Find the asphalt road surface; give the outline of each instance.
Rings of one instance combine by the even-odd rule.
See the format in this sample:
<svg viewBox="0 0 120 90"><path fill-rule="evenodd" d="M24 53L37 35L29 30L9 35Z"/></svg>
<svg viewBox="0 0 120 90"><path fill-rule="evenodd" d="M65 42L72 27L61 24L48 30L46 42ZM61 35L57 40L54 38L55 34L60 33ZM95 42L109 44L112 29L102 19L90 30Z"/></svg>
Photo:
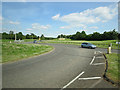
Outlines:
<svg viewBox="0 0 120 90"><path fill-rule="evenodd" d="M54 46L55 48L52 52L38 56L30 58L24 60L18 61L11 63L7 63L2 65L3 83L3 88L56 88L60 89L73 88L116 88L116 87L104 80L102 76L105 69L105 60L102 54L101 55L102 52L97 49L93 49L81 48L78 46L74 45L54 44L48 44Z"/></svg>

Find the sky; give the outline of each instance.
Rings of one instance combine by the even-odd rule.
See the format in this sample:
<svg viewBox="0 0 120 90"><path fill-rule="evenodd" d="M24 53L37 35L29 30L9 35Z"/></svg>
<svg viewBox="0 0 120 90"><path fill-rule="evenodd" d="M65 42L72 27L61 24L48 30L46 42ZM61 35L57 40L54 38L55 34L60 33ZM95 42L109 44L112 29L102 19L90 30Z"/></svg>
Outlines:
<svg viewBox="0 0 120 90"><path fill-rule="evenodd" d="M109 31L114 29L118 30L118 18L117 3L113 2L27 2L23 1L25 2L3 2L2 5L2 16L0 16L0 20L2 20L2 32L8 32L11 30L15 32L22 32L24 35L27 34L33 33L39 36L42 34L47 37L56 37L61 34L70 35L74 34L78 31L80 32L84 30L87 34L92 34L93 32L97 32L102 33L105 31Z"/></svg>

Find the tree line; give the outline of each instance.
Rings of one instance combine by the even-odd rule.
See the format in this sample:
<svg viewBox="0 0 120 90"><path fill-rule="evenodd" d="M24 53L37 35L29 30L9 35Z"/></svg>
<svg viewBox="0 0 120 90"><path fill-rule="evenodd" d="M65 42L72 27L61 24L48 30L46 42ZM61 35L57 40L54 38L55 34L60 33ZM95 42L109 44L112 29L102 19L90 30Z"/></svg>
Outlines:
<svg viewBox="0 0 120 90"><path fill-rule="evenodd" d="M19 40L26 39L38 39L39 37L32 33L31 34L23 35L22 32L18 32L17 34L16 32L16 40L17 40L21 39ZM2 35L2 39L11 39L15 40L15 33L13 31L9 31L9 33L3 32Z"/></svg>
<svg viewBox="0 0 120 90"><path fill-rule="evenodd" d="M114 28L114 30L106 32L105 30L105 32L101 34L98 32L94 32L93 34L89 34L87 35L85 31L80 32L76 32L76 34L70 35L62 35L64 34L58 35L57 39L58 38L66 38L74 40L114 40L119 39L120 41L120 33L118 33ZM23 35L22 32L18 32L17 34L16 32L16 40L17 40L21 39L19 40L26 39L39 39L39 36L35 35L34 33ZM0 33L0 36L2 36L2 39L11 39L15 40L15 33L13 31L9 31L9 33L5 33L7 32ZM40 38L42 40L51 40L56 38L48 37L44 37L43 33Z"/></svg>
<svg viewBox="0 0 120 90"><path fill-rule="evenodd" d="M34 33L23 35L22 32L18 32L17 34L16 32L16 40L17 40L21 39L19 40L26 39L39 39L39 36L35 35ZM14 31L9 31L9 33L3 32L4 33L0 33L0 36L2 36L2 39L8 39L15 40L15 35ZM48 37L44 37L43 33L40 37L41 40L49 40L54 39L56 38Z"/></svg>
<svg viewBox="0 0 120 90"><path fill-rule="evenodd" d="M64 34L58 35L57 39L58 38L68 38L74 40L113 40L120 39L120 35L116 30L115 32L115 28L114 30L106 32L105 30L105 32L101 34L98 32L94 32L93 34L89 34L87 35L85 31L80 32L76 32L76 34L70 35L62 35Z"/></svg>

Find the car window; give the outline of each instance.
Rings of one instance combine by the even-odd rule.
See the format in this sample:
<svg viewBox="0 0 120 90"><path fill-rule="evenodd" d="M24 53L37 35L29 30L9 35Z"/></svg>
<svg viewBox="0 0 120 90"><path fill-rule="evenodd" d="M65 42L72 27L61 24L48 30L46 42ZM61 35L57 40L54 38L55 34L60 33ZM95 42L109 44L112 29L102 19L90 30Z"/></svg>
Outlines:
<svg viewBox="0 0 120 90"><path fill-rule="evenodd" d="M87 45L89 43L81 43Z"/></svg>

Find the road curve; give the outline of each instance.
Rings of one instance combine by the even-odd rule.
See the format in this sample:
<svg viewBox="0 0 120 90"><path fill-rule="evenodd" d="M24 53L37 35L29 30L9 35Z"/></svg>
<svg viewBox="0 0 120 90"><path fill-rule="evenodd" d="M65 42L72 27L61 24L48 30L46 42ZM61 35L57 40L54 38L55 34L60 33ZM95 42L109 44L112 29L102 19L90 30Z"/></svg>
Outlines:
<svg viewBox="0 0 120 90"><path fill-rule="evenodd" d="M82 72L86 70L89 66L92 59L93 58L95 49L91 49L81 48L79 46L73 45L55 44L47 44L55 47L55 50L50 53L43 55L42 55L24 60L11 63L4 64L2 65L3 75L3 88L61 88L71 81L72 80L78 75ZM104 70L104 68L101 69ZM90 70L87 71L90 72ZM75 88L74 85L73 88Z"/></svg>

